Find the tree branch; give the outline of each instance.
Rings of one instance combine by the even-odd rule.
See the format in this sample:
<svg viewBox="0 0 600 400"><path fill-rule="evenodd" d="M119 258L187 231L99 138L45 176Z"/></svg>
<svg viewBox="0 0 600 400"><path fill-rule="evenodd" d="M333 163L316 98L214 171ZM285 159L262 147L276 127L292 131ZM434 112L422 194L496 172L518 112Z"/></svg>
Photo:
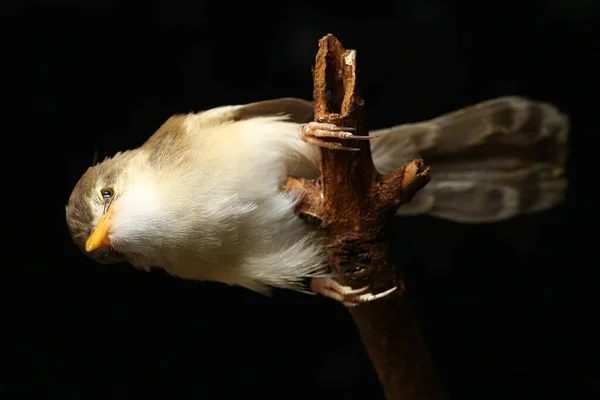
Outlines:
<svg viewBox="0 0 600 400"><path fill-rule="evenodd" d="M381 382L387 399L418 400L445 398L445 394L422 338L418 322L406 296L403 275L391 260L388 228L398 207L410 200L429 180L429 170L420 158L385 176L380 175L374 166L368 141L354 141L345 145L361 148L356 152L321 149L321 176L317 181L289 178L284 190L302 190L304 195L296 210L299 215L307 217L327 232L329 240L328 254L329 264L341 283L356 288L368 285L373 294L398 286L398 290L379 300L351 308L350 311ZM355 50L346 50L332 34L321 39L313 73L314 85L315 121L355 128L354 135L367 135L368 131L364 109L364 101L359 94Z"/></svg>

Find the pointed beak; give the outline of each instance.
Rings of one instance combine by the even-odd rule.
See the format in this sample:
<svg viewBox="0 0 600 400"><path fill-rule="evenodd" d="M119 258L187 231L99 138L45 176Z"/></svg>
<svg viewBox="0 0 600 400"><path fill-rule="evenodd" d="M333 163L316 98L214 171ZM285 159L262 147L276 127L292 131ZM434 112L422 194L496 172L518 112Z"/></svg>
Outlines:
<svg viewBox="0 0 600 400"><path fill-rule="evenodd" d="M86 241L85 244L85 251L90 252L99 248L109 246L108 234L112 221L113 207L110 207L107 211L103 216L98 224Z"/></svg>

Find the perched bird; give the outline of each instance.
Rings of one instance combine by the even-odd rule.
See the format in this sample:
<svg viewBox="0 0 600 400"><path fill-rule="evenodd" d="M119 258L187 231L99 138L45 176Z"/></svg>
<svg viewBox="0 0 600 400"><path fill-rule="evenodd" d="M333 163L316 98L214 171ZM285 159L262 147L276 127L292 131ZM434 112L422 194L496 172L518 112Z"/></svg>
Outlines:
<svg viewBox="0 0 600 400"><path fill-rule="evenodd" d="M263 293L274 287L305 291L305 278L312 278L311 290L349 304L368 301L382 295L343 287L325 273L324 242L313 229L293 213L298 198L279 190L288 176L315 178L319 175L320 146L346 151L356 150L347 144L358 138L342 128L313 122L313 103L298 99L286 98L234 106L224 106L201 112L171 116L140 148L121 152L89 168L75 186L66 207L67 223L74 242L91 258L101 263L128 262L139 269L162 268L171 274L184 279L217 281ZM371 146L375 165L381 173L387 173L420 155L431 168L432 180L407 204L399 209L398 215L426 214L460 222L491 222L550 208L563 201L566 184L564 173L568 119L551 105L518 97L502 97L449 113L428 121L403 125L371 132ZM334 143L323 138L343 139Z"/></svg>

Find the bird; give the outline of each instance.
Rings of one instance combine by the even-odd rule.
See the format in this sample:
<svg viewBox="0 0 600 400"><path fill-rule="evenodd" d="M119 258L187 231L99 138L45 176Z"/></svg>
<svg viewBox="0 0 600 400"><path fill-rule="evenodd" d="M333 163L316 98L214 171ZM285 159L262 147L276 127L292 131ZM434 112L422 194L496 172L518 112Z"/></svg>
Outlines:
<svg viewBox="0 0 600 400"><path fill-rule="evenodd" d="M313 121L313 102L297 98L280 98L172 115L139 147L119 152L89 167L74 186L65 207L67 224L72 240L88 257L101 264L126 262L141 270L160 268L181 279L219 282L267 295L275 288L320 294L348 305L355 305L386 296L387 292L373 294L366 288L355 289L341 285L327 271L324 237L293 212L299 195L280 190L287 177L319 178L320 147L343 151L356 151L349 143L356 139L369 140L375 166L381 174L388 173L417 157L422 157L431 168L433 178L410 202L398 209L397 216L424 215L465 223L489 223L549 209L563 202L567 185L565 170L569 124L568 117L551 104L517 96L504 96L481 102L431 119L371 131L367 137L357 137L349 129Z"/></svg>

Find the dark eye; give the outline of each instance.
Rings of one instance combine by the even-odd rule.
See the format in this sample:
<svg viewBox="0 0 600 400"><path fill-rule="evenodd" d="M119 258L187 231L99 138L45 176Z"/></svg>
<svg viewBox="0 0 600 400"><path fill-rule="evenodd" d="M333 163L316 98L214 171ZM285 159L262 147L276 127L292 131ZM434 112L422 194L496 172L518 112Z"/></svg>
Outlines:
<svg viewBox="0 0 600 400"><path fill-rule="evenodd" d="M101 194L104 200L106 201L110 201L112 198L113 194L113 190L109 188L105 188L101 190Z"/></svg>

